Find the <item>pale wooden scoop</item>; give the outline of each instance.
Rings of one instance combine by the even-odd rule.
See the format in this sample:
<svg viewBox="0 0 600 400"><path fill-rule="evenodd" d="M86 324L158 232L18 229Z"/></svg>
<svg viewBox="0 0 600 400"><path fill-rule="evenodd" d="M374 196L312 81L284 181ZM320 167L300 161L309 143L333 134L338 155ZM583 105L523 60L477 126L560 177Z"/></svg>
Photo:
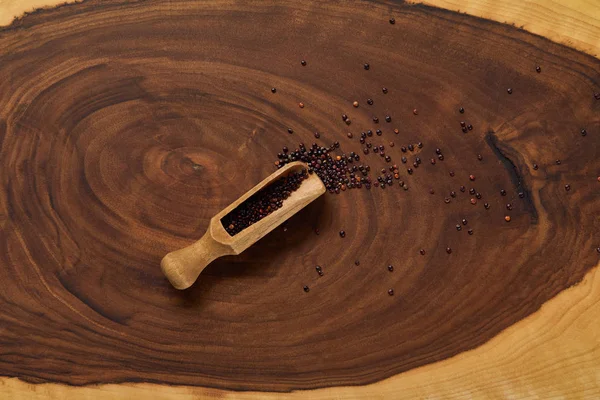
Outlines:
<svg viewBox="0 0 600 400"><path fill-rule="evenodd" d="M228 235L220 220L251 196L279 178L308 168L306 164L298 161L286 165L276 171L211 219L208 229L201 239L189 246L167 254L161 261L161 268L163 272L174 287L181 290L191 286L205 267L214 260L225 255L236 255L242 252L321 195L327 190L317 174L309 174L296 191L292 192L280 208L233 236Z"/></svg>

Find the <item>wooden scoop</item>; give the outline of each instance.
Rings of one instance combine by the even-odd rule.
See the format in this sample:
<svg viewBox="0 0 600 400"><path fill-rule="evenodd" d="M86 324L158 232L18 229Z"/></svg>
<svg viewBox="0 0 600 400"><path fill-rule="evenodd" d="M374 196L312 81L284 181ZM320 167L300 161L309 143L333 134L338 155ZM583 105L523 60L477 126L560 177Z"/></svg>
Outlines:
<svg viewBox="0 0 600 400"><path fill-rule="evenodd" d="M237 200L212 218L205 234L200 240L187 247L167 254L161 261L161 268L163 272L174 287L181 290L191 286L205 267L214 260L222 256L239 254L256 242L325 192L326 188L320 179L316 174L309 174L296 191L292 192L280 208L233 236L228 235L220 220L251 196L276 180L291 173L307 169L307 165L301 162L293 162L279 169L261 182Z"/></svg>

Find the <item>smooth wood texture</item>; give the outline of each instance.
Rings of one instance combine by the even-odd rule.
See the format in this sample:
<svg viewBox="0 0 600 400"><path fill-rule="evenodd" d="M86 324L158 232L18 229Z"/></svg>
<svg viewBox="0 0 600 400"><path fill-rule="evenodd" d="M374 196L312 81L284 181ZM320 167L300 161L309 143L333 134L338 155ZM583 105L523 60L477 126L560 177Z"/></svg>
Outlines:
<svg viewBox="0 0 600 400"><path fill-rule="evenodd" d="M550 0L504 0L500 1L490 0L426 0L412 2L416 4L421 3L513 25L517 27L596 56L600 53L600 7L596 0L570 0L566 1ZM60 0L0 0L0 26L10 24L13 20L40 8L49 8L61 4L72 4L80 1Z"/></svg>
<svg viewBox="0 0 600 400"><path fill-rule="evenodd" d="M6 26L14 22L18 22L18 20L25 17L30 13L40 9L48 9L64 4L73 4L79 2L78 0L0 0L0 26Z"/></svg>
<svg viewBox="0 0 600 400"><path fill-rule="evenodd" d="M595 56L600 55L600 3L596 0L569 0L565 1L553 0L424 0L423 3L442 8L513 25L517 27Z"/></svg>
<svg viewBox="0 0 600 400"><path fill-rule="evenodd" d="M181 290L189 288L196 280L202 271L215 259L228 255L237 255L254 244L327 191L324 184L316 174L309 175L296 190L284 201L283 206L249 227L232 237L224 229L221 220L249 198L278 179L294 172L299 172L308 167L305 163L298 161L286 165L273 173L211 219L206 233L196 242L184 248L169 253L161 260L161 269L174 287Z"/></svg>
<svg viewBox="0 0 600 400"><path fill-rule="evenodd" d="M594 319L587 320L582 316L586 314L587 307L582 309L575 307L578 312L573 315L569 313L573 310L574 304L578 304L578 300L573 294L577 289L577 293L582 294L579 288L590 289L589 280L573 289L570 289L549 302L550 306L555 311L558 309L561 313L554 313L544 314L543 312L546 307L540 312L535 313L528 319L511 327L505 332L501 334L476 350L459 355L454 357L449 360L429 365L406 373L392 379L362 388L345 388L323 389L310 393L320 396L332 395L347 398L354 398L358 396L369 396L373 397L380 396L387 394L394 394L399 398L407 393L409 394L422 393L423 395L438 396L446 398L453 397L460 397L464 395L486 396L514 394L522 397L529 396L534 397L537 393L555 395L560 395L566 388L565 381L557 378L571 376L578 376L577 387L574 388L573 380L568 380L569 390L565 393L570 393L574 396L582 397L588 395L592 396L597 392L597 388L594 384L594 371L597 370L598 358L595 352L586 352L585 349L595 349L590 343L595 343L597 332L592 329L586 329L591 325L585 325L586 321L588 323ZM499 42L492 41L493 47L496 51L507 43L511 43L511 37L522 45L527 44L535 49L537 45L544 50L544 53L553 55L562 59L576 59L578 65L566 67L558 67L554 64L557 70L553 72L561 77L555 76L551 79L553 83L565 79L564 89L568 88L578 93L578 79L588 80L589 79L597 85L597 75L594 77L585 72L588 68L597 69L597 64L584 57L572 53L565 49L558 49L538 39L529 38L529 36L507 30L507 38L500 34ZM416 8L416 13L407 12L408 16L417 18L422 11L429 18L428 23L437 22L443 24L445 20L448 23L456 24L467 31L458 38L462 41L469 37L471 28L478 32L477 40L482 40L490 46L490 42L486 42L486 33L488 29L493 30L498 28L494 26L490 27L486 24L482 22L474 22L468 19L449 16L442 17L431 10ZM546 342L535 345L539 342L535 338L539 336L540 329L544 330L540 327L547 327L547 330L553 332L556 326L562 329L557 329L555 333L557 337L556 343L559 343L565 351L557 356L547 353L548 349L556 353L556 346L545 346ZM179 389L163 388L165 396L171 396L176 397L193 394L193 393L216 397L225 396L224 392L211 389L191 389L183 388ZM106 390L114 394L119 392L123 395L144 393L145 390L152 390L157 396L156 387L151 385L141 385L135 386L127 385L123 385L115 392L112 391L115 386L110 385L106 386L102 386L100 390ZM70 393L74 396L77 394L92 393L97 394L101 393L92 388L71 388L67 389L61 388L57 385L41 385L35 387L42 391L48 390L54 393L61 394ZM535 203L538 211L540 206L544 204L544 209L548 209L549 205L540 201L546 192L554 193L557 196L551 196L550 199L556 199L560 192L561 187L558 185L553 189L545 183L534 191L534 198L536 191L540 199ZM504 352L496 353L489 348L490 344L495 343L496 340L503 340L513 347L504 347ZM9 390L16 390L10 393L14 394L21 388L25 388L29 386L21 382L16 382L12 380L6 380ZM525 371L532 371L540 370L544 373L539 377L526 380L522 379ZM596 305L598 295L597 291L592 291L589 295L592 300L587 306L591 307L592 313L597 309ZM429 382L421 392L413 390L411 393L410 382L420 382L420 383ZM512 120L510 125L514 126L515 132L523 132L522 126L527 124L525 120L516 121ZM595 215L597 209L592 201L590 208L586 208L582 208L584 215ZM543 152L548 150L546 142L543 144L538 144L534 147L536 152ZM542 289L553 285L553 280L560 277L554 275L550 281L545 281L541 288ZM460 144L449 144L450 148L464 150L469 148L469 146L464 147ZM565 310L560 308L563 303L557 303L557 299L568 297L566 303ZM514 330L523 336L510 336L506 340L507 332ZM380 20L385 22L388 13L377 9L380 13ZM510 143L512 148L517 147L520 152L524 150L518 146L518 134L515 142ZM510 356L514 356L513 362L507 362L505 355L510 348ZM536 318L540 318L541 322L541 326L533 325L529 322ZM472 71L464 71L464 75L476 80L476 75L473 75ZM413 210L420 209L412 204L404 204L401 206ZM431 213L433 209L428 205L419 213ZM428 221L424 222L418 220L417 224L409 224L412 226L428 225ZM491 360L489 364L485 364L481 367L481 357ZM419 375L422 380L417 379L413 381L409 378L416 375L421 371L425 371ZM577 343L583 343L581 348L570 347L572 342ZM327 9L333 15L339 15L340 10ZM406 90L407 95L413 96L413 90L409 86ZM514 350L515 343L519 344L523 343L523 351L520 353L521 347L517 346L518 350ZM542 75L546 80L548 71L544 62L544 72ZM588 96L595 90L594 85L589 85ZM465 358L471 354L475 354L474 358L470 358L471 363L465 361ZM456 379L457 371L465 371L463 375L459 375L462 379ZM258 394L247 394L247 396L264 397L264 393ZM552 145L556 146L556 141L561 139L552 136ZM397 16L397 25L401 25L405 21ZM556 324L556 321L568 321L567 325ZM244 395L235 392L231 397L240 397ZM555 54L562 54L564 51L570 55L560 57ZM516 366L530 367L529 369L519 370ZM418 230L411 238L418 237L421 235ZM541 218L552 218L552 215L543 215L542 213ZM581 326L572 321L584 321ZM435 236L435 232L428 231L426 234ZM376 199L377 206L381 206L381 200ZM502 255L506 257L507 251L504 247ZM444 62L436 61L446 67L446 58ZM543 275L543 271L536 270L536 274ZM477 87L477 82L471 82L472 87ZM506 139L503 135L500 135L500 142ZM446 369L443 367L455 362L457 362ZM507 243L511 243L510 239L501 239ZM468 61L477 65L477 60L471 60ZM303 224L298 224L295 228L302 228ZM577 371L577 375L574 373L569 375L569 371ZM54 376L49 380L60 380ZM474 362L480 369L474 369ZM555 115L560 115L560 112L554 111ZM567 170L562 170L561 174L567 173ZM376 12L368 16L375 17ZM508 68L506 64L502 64L503 68ZM583 227L581 231L585 232L587 228ZM566 315L571 315L573 319L569 319ZM549 176L544 176L544 183ZM550 200L550 207L555 200ZM519 285L518 279L513 284ZM562 367L556 368L558 362ZM569 341L570 338L575 338L575 341ZM441 22L435 18L443 18ZM567 216L567 221L573 216ZM363 367L368 364L363 361ZM243 93L243 89L236 89ZM535 114L539 116L539 109ZM548 101L551 103L552 95ZM502 300L510 300L510 298L505 298ZM550 114L550 109L545 111ZM589 190L594 190L592 185ZM591 201L589 196L586 201ZM381 220L376 222L381 225ZM536 357L531 357L533 352ZM559 91L564 95L565 91ZM494 126L493 121L489 125ZM464 172L468 172L466 166ZM444 206L436 206L442 209ZM538 291L537 295L543 294ZM340 109L347 110L341 106ZM361 265L365 264L363 259ZM560 262L552 260L557 264ZM521 302L526 299L522 297ZM577 361L571 363L572 359ZM374 66L377 64L371 61ZM541 302L544 299L537 299ZM429 107L432 103L427 103ZM471 110L468 106L466 110ZM419 115L423 117L423 112ZM333 112L332 116L337 116ZM485 160L489 160L488 155ZM291 232L294 227L290 227ZM377 227L378 231L382 227ZM334 234L336 229L332 229ZM524 243L520 243L522 248ZM570 344L565 346L565 342ZM546 236L545 240L550 239ZM361 16L357 16L353 18L358 18ZM513 68L519 68L519 65ZM531 118L536 117L533 114ZM568 170L572 172L571 167ZM589 294L584 291L583 294ZM339 314L339 310L337 313L331 315ZM475 125L480 126L477 122ZM510 289L514 290L515 286ZM371 46L373 42L369 42ZM469 57L473 57L470 53ZM494 178L498 178L493 174ZM519 249L523 252L523 248ZM576 253L573 257L577 257ZM403 278L407 278L404 274ZM597 318L597 314L593 314ZM450 386L453 382L454 386ZM395 114L392 114L395 119ZM567 95L574 95L570 93ZM551 159L547 161L550 163ZM590 161L585 159L586 162Z"/></svg>
<svg viewBox="0 0 600 400"><path fill-rule="evenodd" d="M124 400L139 398L150 398L159 400L232 399L248 400L257 399L305 399L326 400L330 399L349 400L372 399L376 400L453 399L596 399L600 397L600 386L598 382L598 366L600 362L598 323L600 316L600 272L596 267L580 284L564 291L542 306L541 310L509 328L479 348L440 362L403 373L377 383L363 386L336 387L290 393L236 392L216 389L148 384L113 384L88 387L71 387L55 384L31 384L11 378L0 381L0 391L10 399L21 400L63 399Z"/></svg>

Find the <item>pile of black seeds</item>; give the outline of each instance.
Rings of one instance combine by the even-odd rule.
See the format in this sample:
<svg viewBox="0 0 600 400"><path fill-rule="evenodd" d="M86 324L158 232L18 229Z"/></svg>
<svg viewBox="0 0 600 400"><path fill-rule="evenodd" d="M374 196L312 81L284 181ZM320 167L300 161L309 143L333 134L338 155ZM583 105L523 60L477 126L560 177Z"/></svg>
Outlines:
<svg viewBox="0 0 600 400"><path fill-rule="evenodd" d="M279 168L291 162L298 161L302 161L308 164L308 174L316 173L330 193L339 193L348 189L360 188L364 185L368 190L371 186L371 179L367 176L370 170L369 165L357 164L360 160L360 156L351 151L349 154L342 153L342 155L332 156L331 152L340 147L337 141L329 147L318 146L315 142L309 149L301 142L298 148L292 151L285 147L282 149L282 153L278 153L278 160L274 164Z"/></svg>
<svg viewBox="0 0 600 400"><path fill-rule="evenodd" d="M308 170L304 169L299 172L293 172L286 176L278 179L265 188L257 192L224 217L222 218L221 223L229 235L233 236L265 217L276 210L282 207L283 203L291 194L299 188L301 184L308 176Z"/></svg>

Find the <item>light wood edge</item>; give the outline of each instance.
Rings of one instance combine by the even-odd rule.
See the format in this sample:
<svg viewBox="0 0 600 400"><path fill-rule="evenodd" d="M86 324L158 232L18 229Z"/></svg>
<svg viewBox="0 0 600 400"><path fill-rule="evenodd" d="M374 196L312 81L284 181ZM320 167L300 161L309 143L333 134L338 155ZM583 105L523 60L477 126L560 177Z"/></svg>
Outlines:
<svg viewBox="0 0 600 400"><path fill-rule="evenodd" d="M52 8L58 5L69 3L77 3L84 0L0 0L0 27L10 25L15 18L21 17L24 13L28 13L41 8Z"/></svg>
<svg viewBox="0 0 600 400"><path fill-rule="evenodd" d="M510 24L554 41L587 53L596 57L600 56L600 3L596 0L424 0L420 1L408 0L413 3L422 3L487 19Z"/></svg>
<svg viewBox="0 0 600 400"><path fill-rule="evenodd" d="M56 384L30 384L15 378L0 378L0 398L20 399L126 399L141 398L191 400L200 398L253 399L288 399L300 398L323 399L415 399L419 398L442 399L486 398L548 399L553 398L585 399L600 398L600 331L597 327L600 320L600 263L580 284L564 291L543 305L541 310L507 329L479 348L440 362L409 371L371 385L352 387L325 388L307 392L279 393L235 392L216 389L148 384L111 384L83 387L75 387ZM550 0L502 0L426 0L427 4L502 22L512 23L531 32L589 53L597 57L600 53L600 8L591 0L571 0L563 4ZM39 7L51 7L65 2L60 0L0 0L0 25L9 25L15 17Z"/></svg>

